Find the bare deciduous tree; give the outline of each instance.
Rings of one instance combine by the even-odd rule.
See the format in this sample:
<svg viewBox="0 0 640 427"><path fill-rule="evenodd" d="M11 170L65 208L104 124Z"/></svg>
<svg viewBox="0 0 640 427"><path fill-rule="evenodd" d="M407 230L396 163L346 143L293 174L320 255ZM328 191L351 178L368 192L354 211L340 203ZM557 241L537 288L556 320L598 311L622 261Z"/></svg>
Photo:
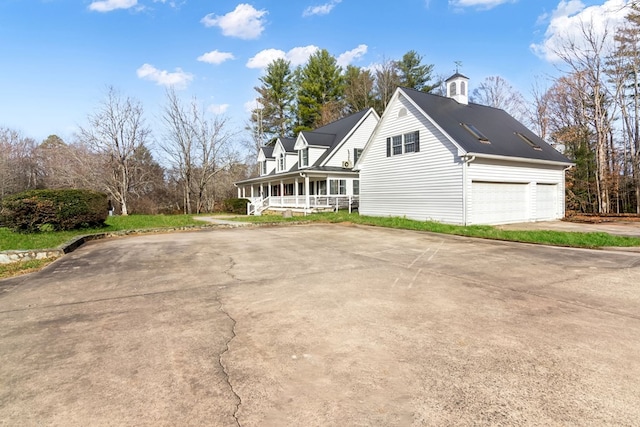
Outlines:
<svg viewBox="0 0 640 427"><path fill-rule="evenodd" d="M399 72L396 61L383 59L382 63L375 69L375 77L374 92L378 103L376 110L381 116L396 89L400 84L400 79Z"/></svg>
<svg viewBox="0 0 640 427"><path fill-rule="evenodd" d="M167 99L162 118L165 125L165 131L159 145L166 154L183 192L183 209L185 213L212 211L215 203L215 192L212 185L215 176L234 161L236 155L231 150L231 140L234 134L228 131L228 119L215 115L211 118L207 118L204 109L200 108L196 99L192 100L188 107L184 106L172 88L167 93Z"/></svg>
<svg viewBox="0 0 640 427"><path fill-rule="evenodd" d="M128 97L124 98L113 87L109 87L106 99L101 103L96 112L88 116L88 126L80 128L79 139L100 155L107 172L104 176L104 189L120 207L122 216L128 214L128 199L136 183L133 181L135 163L131 161L138 149L144 146L150 134L150 129L145 125L142 104Z"/></svg>
<svg viewBox="0 0 640 427"><path fill-rule="evenodd" d="M37 187L37 173L36 164L33 160L33 154L36 144L34 140L23 136L17 131L6 128L0 128L0 198L10 194Z"/></svg>
<svg viewBox="0 0 640 427"><path fill-rule="evenodd" d="M500 76L489 76L482 81L478 87L473 92L473 101L480 104L504 110L520 121L524 121L525 111L525 104L524 99L520 93L506 80Z"/></svg>
<svg viewBox="0 0 640 427"><path fill-rule="evenodd" d="M567 36L562 46L555 50L555 54L568 66L572 74L581 75L586 84L578 85L574 88L585 100L589 100L590 124L593 130L597 170L596 179L599 213L609 213L611 209L609 186L610 171L609 164L611 153L607 151L610 142L612 114L608 111L607 89L604 81L605 71L605 56L607 47L608 33L606 28L601 33L595 30L593 22L581 22L581 36L578 40Z"/></svg>

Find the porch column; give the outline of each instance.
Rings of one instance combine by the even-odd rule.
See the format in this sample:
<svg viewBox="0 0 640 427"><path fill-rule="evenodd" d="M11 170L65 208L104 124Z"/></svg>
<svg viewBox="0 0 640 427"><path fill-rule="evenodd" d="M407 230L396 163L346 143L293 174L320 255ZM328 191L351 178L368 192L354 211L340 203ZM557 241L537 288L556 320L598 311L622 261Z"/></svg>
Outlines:
<svg viewBox="0 0 640 427"><path fill-rule="evenodd" d="M308 175L305 175L305 210L310 208L310 191L309 179Z"/></svg>
<svg viewBox="0 0 640 427"><path fill-rule="evenodd" d="M299 197L298 190L298 177L296 177L294 181L294 189L295 205L296 209L298 206L298 195Z"/></svg>
<svg viewBox="0 0 640 427"><path fill-rule="evenodd" d="M241 187L237 187L237 194L238 198L241 198Z"/></svg>
<svg viewBox="0 0 640 427"><path fill-rule="evenodd" d="M284 184L283 180L280 180L280 205L282 208L284 201Z"/></svg>
<svg viewBox="0 0 640 427"><path fill-rule="evenodd" d="M253 201L254 195L254 186L252 183L251 188L251 190L250 195L251 193L251 198Z"/></svg>

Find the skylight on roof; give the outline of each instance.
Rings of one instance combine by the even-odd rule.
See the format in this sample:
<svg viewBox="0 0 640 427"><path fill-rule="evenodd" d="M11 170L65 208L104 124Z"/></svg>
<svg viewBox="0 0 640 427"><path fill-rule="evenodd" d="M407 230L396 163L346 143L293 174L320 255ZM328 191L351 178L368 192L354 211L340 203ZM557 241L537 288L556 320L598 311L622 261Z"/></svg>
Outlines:
<svg viewBox="0 0 640 427"><path fill-rule="evenodd" d="M463 128L469 132L475 138L482 143L489 144L491 143L489 139L480 131L479 131L474 125L466 123L460 123Z"/></svg>
<svg viewBox="0 0 640 427"><path fill-rule="evenodd" d="M518 132L516 132L514 133L530 146L534 149L538 151L540 151L543 149L538 145L533 142L533 141L523 134Z"/></svg>

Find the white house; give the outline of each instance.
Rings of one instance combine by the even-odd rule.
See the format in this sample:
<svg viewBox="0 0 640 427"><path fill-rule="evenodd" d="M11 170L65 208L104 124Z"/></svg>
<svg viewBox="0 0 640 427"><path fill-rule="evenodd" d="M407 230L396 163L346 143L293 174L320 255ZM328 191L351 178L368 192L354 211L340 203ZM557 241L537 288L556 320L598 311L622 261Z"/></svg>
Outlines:
<svg viewBox="0 0 640 427"><path fill-rule="evenodd" d="M439 96L404 88L396 90L356 166L360 173L360 189L359 212L364 215L379 216L397 216L420 220L431 220L460 225L479 224L497 224L558 219L564 216L565 170L572 165L568 159L503 110L468 102L468 78L457 73L446 81L447 97Z"/></svg>
<svg viewBox="0 0 640 427"><path fill-rule="evenodd" d="M265 210L289 210L307 213L327 209L335 209L339 207L350 207L357 203L359 194L359 175L353 168L380 119L377 113L370 108L331 123L311 131L303 131L295 138L278 137L273 145L261 147L258 156L259 176L234 183L238 189L238 197L250 199L249 214L259 214Z"/></svg>

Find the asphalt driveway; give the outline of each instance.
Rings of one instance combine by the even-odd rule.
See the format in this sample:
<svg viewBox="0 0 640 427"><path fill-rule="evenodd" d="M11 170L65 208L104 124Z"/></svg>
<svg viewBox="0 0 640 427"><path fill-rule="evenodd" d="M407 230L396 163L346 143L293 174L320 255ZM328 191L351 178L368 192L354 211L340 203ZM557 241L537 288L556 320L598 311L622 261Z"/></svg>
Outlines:
<svg viewBox="0 0 640 427"><path fill-rule="evenodd" d="M131 237L92 242L32 275L0 281L0 422L10 425L125 425L298 426L546 425L640 425L640 254L556 248L369 227L317 224L281 227L253 227Z"/></svg>

